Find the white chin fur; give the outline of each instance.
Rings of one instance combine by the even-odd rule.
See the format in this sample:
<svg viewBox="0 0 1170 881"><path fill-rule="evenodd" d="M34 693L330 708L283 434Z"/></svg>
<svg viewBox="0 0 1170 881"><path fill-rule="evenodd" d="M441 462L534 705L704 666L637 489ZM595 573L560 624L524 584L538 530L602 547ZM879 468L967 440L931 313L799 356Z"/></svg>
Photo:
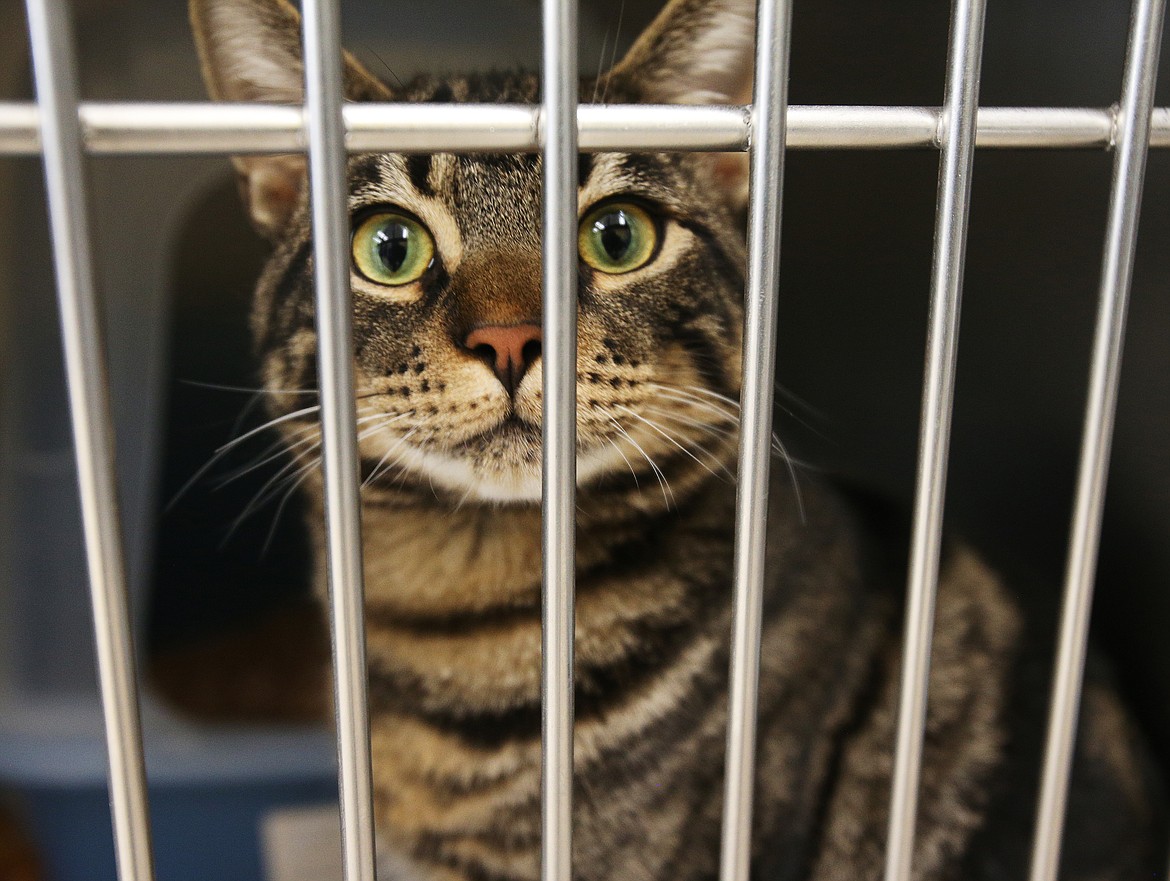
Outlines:
<svg viewBox="0 0 1170 881"><path fill-rule="evenodd" d="M399 465L430 480L434 485L455 493L464 494L466 498L499 503L539 503L542 495L540 467L513 470L509 472L483 473L476 470L465 459L444 454L407 447L396 457ZM600 475L619 468L628 468L627 463L611 444L579 455L577 461L577 485L581 487Z"/></svg>

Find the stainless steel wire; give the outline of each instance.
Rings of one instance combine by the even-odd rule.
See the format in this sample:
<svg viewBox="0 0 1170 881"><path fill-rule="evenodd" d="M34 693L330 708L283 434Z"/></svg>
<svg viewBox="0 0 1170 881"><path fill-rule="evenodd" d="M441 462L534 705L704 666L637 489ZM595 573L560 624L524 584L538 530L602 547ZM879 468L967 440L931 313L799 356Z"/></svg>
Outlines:
<svg viewBox="0 0 1170 881"><path fill-rule="evenodd" d="M734 606L720 873L721 881L747 881L750 870L759 670L769 489L777 309L792 0L758 0L749 194L748 261L746 278L740 437L735 525Z"/></svg>
<svg viewBox="0 0 1170 881"><path fill-rule="evenodd" d="M1064 590L1064 599L1030 875L1031 881L1056 881L1076 733L1092 599L1117 398L1125 323L1135 252L1157 66L1165 13L1165 0L1135 0L1127 52L1099 296L1099 307L1094 341Z"/></svg>
<svg viewBox="0 0 1170 881"><path fill-rule="evenodd" d="M94 155L301 152L305 151L304 116L298 107L263 104L161 103L85 103L79 107L85 150ZM342 109L349 152L378 151L534 152L540 150L541 107L522 105L347 104ZM750 108L727 106L584 105L578 108L579 148L586 152L626 150L661 151L739 151L747 149ZM788 111L787 146L791 149L919 149L939 146L940 108L791 105ZM989 107L979 109L976 144L981 148L1044 149L1110 148L1117 125L1117 109L1093 108ZM34 103L0 102L0 155L35 155L39 152L38 113ZM1151 123L1151 148L1170 148L1170 108L1155 108Z"/></svg>
<svg viewBox="0 0 1170 881"><path fill-rule="evenodd" d="M577 0L543 0L543 209L542 466L543 617L542 638L542 881L570 881L572 877L572 821L574 689L573 676L575 559L577 288L578 284L577 225Z"/></svg>
<svg viewBox="0 0 1170 881"><path fill-rule="evenodd" d="M304 0L305 126L307 137L311 206L326 529L327 568L331 611L343 861L345 881L374 881L376 875L365 651L363 565L353 360L347 167L342 112L343 90L340 37L340 17L337 0Z"/></svg>
<svg viewBox="0 0 1170 881"><path fill-rule="evenodd" d="M941 153L925 374L919 440L919 455L904 630L900 693L885 872L885 881L910 881L913 860L922 755L926 721L932 635L939 566L947 461L948 457L971 178L973 163L986 0L955 0L953 6L945 97L940 129Z"/></svg>
<svg viewBox="0 0 1170 881"><path fill-rule="evenodd" d="M67 5L56 0L27 0L27 8L39 117L67 381L95 634L97 661L109 765L109 786L117 870L120 881L150 881L154 878L150 824L120 513L118 504L114 444L102 326L99 315L83 170L84 162L78 114L78 89Z"/></svg>

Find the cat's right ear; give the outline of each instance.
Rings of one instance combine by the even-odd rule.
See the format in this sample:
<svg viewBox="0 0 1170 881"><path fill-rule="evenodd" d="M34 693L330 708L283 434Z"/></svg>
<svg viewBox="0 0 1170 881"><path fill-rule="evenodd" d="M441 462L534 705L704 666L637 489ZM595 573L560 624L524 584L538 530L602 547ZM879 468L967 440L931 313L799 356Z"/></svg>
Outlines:
<svg viewBox="0 0 1170 881"><path fill-rule="evenodd" d="M189 14L207 90L215 100L300 104L303 100L303 73L300 15L286 0L189 0ZM240 156L233 159L240 177L241 189L254 226L270 240L279 234L295 208L306 179L306 158L299 154ZM351 100L392 100L392 92L346 52L343 60L346 97Z"/></svg>

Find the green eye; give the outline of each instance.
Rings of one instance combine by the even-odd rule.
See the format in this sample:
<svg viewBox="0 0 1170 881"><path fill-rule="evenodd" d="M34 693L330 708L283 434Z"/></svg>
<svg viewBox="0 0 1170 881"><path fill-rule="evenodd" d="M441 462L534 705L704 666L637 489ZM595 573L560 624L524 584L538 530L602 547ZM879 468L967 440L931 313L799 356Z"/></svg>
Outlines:
<svg viewBox="0 0 1170 881"><path fill-rule="evenodd" d="M643 266L654 256L658 239L657 226L649 214L637 205L625 203L609 203L593 210L584 217L579 227L578 244L581 259L594 269L611 274L625 273Z"/></svg>
<svg viewBox="0 0 1170 881"><path fill-rule="evenodd" d="M432 264L434 257L434 241L427 229L415 219L399 213L385 212L368 216L355 230L352 237L352 252L355 265L359 273L368 280L381 285L394 286L404 285L418 280Z"/></svg>

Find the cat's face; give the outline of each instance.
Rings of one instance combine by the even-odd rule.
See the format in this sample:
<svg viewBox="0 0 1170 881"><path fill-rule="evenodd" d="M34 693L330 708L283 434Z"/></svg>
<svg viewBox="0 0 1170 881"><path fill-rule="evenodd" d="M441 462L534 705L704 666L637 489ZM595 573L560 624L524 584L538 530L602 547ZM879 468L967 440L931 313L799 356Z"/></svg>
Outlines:
<svg viewBox="0 0 1170 881"><path fill-rule="evenodd" d="M537 155L371 154L352 157L349 164L355 359L361 457L369 483L424 487L486 502L536 501L541 490L541 161ZM720 193L738 189L710 156L600 154L579 161L578 485L643 484L669 503L670 488L657 482L721 470L735 443L731 403L739 388L743 248L733 198ZM278 244L258 287L254 321L266 385L275 391L316 388L310 235L301 159L240 160L255 220ZM350 97L420 101L537 101L539 80L530 75L421 79L395 95L350 61ZM610 99L647 100L646 54L654 55L669 26L676 36L696 29L694 4L675 4L611 75ZM202 38L205 66L216 63L214 41L225 27L279 28L287 44L290 13L272 2L216 1L194 5L196 26L220 18ZM294 451L315 441L313 413L283 423ZM275 395L276 416L297 409L297 397Z"/></svg>

